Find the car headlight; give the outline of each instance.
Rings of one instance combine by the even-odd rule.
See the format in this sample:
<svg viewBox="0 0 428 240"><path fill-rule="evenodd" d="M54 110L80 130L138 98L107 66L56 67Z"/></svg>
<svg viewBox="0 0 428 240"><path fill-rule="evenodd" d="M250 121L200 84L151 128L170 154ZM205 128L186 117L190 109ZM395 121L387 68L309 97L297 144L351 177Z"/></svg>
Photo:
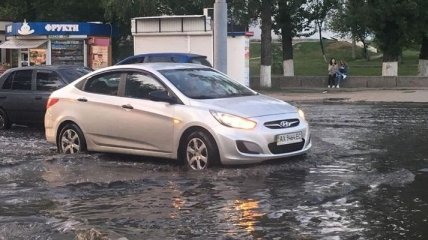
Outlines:
<svg viewBox="0 0 428 240"><path fill-rule="evenodd" d="M245 129L251 129L255 128L256 124L256 122L237 116L225 113L214 111L211 110L210 112L217 121L226 126L234 128Z"/></svg>
<svg viewBox="0 0 428 240"><path fill-rule="evenodd" d="M298 109L298 111L299 117L303 119L304 120L305 120L305 116L304 112L300 109Z"/></svg>

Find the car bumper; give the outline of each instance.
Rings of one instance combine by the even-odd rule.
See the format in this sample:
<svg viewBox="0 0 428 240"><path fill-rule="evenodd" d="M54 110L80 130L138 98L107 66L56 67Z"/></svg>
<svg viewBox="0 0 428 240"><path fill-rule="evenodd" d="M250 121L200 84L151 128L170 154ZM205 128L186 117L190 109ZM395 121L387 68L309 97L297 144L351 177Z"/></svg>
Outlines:
<svg viewBox="0 0 428 240"><path fill-rule="evenodd" d="M268 160L276 159L300 155L306 153L312 146L310 130L308 124L305 122L296 127L285 129L269 129L262 127L254 130L240 130L222 127L215 129L217 145L218 145L221 163L225 165L240 164L246 164L259 163ZM302 142L283 145L277 145L276 136L283 134L295 133L300 131L302 135Z"/></svg>

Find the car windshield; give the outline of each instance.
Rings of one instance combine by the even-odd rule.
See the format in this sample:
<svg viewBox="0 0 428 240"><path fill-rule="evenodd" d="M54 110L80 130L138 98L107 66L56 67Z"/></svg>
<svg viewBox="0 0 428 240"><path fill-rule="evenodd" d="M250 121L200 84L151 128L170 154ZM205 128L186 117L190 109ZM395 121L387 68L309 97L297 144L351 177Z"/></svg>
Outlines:
<svg viewBox="0 0 428 240"><path fill-rule="evenodd" d="M65 68L57 70L60 72L60 73L68 83L70 83L79 78L93 71L89 68L85 67L77 67L75 68Z"/></svg>
<svg viewBox="0 0 428 240"><path fill-rule="evenodd" d="M161 70L160 73L164 75L171 83L185 95L190 98L197 99L208 99L223 98L255 95L256 93L242 85L211 69L175 69L171 70Z"/></svg>

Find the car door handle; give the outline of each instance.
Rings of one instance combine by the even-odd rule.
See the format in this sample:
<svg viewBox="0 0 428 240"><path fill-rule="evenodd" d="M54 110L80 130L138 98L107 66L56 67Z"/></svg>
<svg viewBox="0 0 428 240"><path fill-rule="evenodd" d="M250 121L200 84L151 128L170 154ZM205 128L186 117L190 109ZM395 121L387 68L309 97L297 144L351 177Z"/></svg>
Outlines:
<svg viewBox="0 0 428 240"><path fill-rule="evenodd" d="M0 99L6 99L8 97L6 96L0 96Z"/></svg>
<svg viewBox="0 0 428 240"><path fill-rule="evenodd" d="M43 98L41 96L37 96L36 95L35 100L41 100Z"/></svg>
<svg viewBox="0 0 428 240"><path fill-rule="evenodd" d="M82 102L86 102L89 101L85 98L78 98L77 101Z"/></svg>
<svg viewBox="0 0 428 240"><path fill-rule="evenodd" d="M132 105L128 104L126 105L122 105L122 108L131 110L134 109Z"/></svg>

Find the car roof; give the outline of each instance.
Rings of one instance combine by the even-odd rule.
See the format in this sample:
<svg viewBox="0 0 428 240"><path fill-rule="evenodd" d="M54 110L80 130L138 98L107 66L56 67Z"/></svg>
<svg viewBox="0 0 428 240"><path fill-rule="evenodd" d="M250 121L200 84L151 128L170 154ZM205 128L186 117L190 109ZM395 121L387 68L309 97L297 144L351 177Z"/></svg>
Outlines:
<svg viewBox="0 0 428 240"><path fill-rule="evenodd" d="M123 69L139 69L151 71L169 70L174 69L209 69L211 68L203 65L188 63L179 63L161 62L157 62L155 63L137 63L133 64L115 65L97 70L97 72L100 72L104 70Z"/></svg>
<svg viewBox="0 0 428 240"><path fill-rule="evenodd" d="M205 57L206 59L206 56L193 53L189 53L173 52L167 52L163 53L151 53L137 54L132 57L136 57L151 56L177 56L194 57Z"/></svg>

